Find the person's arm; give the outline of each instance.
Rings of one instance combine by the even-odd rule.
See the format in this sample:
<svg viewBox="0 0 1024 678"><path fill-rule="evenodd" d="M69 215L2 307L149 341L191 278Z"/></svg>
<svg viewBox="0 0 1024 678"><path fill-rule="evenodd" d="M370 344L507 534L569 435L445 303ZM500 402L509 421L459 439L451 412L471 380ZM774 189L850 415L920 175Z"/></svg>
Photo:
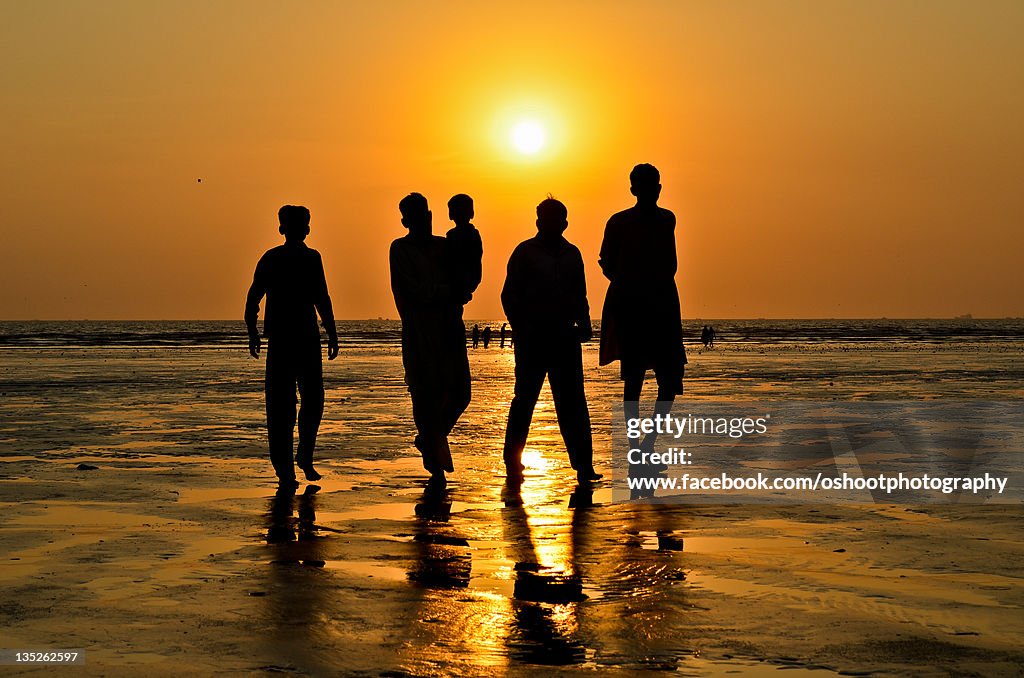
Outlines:
<svg viewBox="0 0 1024 678"><path fill-rule="evenodd" d="M520 249L516 248L510 257L507 265L506 278L502 288L501 297L502 306L506 317L514 332L522 328L523 298L522 300L523 291L524 273Z"/></svg>
<svg viewBox="0 0 1024 678"><path fill-rule="evenodd" d="M668 238L665 247L665 274L673 278L677 270L677 256L675 236L676 219L674 213L668 210L664 210L666 217L668 234Z"/></svg>
<svg viewBox="0 0 1024 678"><path fill-rule="evenodd" d="M576 322L581 343L589 341L593 335L592 323L587 295L584 264L582 256L579 250L575 248L573 264L573 303L575 308Z"/></svg>
<svg viewBox="0 0 1024 678"><path fill-rule="evenodd" d="M253 358L258 358L261 348L261 341L257 322L260 304L266 293L266 276L264 259L261 258L255 269L253 279L247 294L244 314L244 318L248 334L249 351Z"/></svg>
<svg viewBox="0 0 1024 678"><path fill-rule="evenodd" d="M395 240L391 245L389 253L389 260L390 282L396 307L401 318L405 319L409 306L406 291L408 287L406 272L408 267L404 264L399 242Z"/></svg>
<svg viewBox="0 0 1024 678"><path fill-rule="evenodd" d="M482 257L483 251L482 244L482 240L478 231L473 230L472 248L467 274L467 285L470 296L475 292L482 280Z"/></svg>
<svg viewBox="0 0 1024 678"><path fill-rule="evenodd" d="M613 216L608 222L605 229L599 256L599 264L605 277L610 280L614 280L618 270L618 263L621 250L618 243L616 223Z"/></svg>
<svg viewBox="0 0 1024 678"><path fill-rule="evenodd" d="M314 300L314 305L321 319L322 324L328 336L328 359L332 360L336 358L339 352L338 338L333 308L326 281L324 266L320 254L316 252L316 259L318 270L317 288Z"/></svg>

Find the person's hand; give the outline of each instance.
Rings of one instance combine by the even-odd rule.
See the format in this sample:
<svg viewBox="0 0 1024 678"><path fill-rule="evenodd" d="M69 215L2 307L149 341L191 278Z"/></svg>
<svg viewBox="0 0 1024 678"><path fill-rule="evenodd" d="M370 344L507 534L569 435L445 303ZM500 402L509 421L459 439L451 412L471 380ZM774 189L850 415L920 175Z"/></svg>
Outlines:
<svg viewBox="0 0 1024 678"><path fill-rule="evenodd" d="M249 336L249 349L250 355L254 358L258 359L261 349L261 340L259 336Z"/></svg>
<svg viewBox="0 0 1024 678"><path fill-rule="evenodd" d="M577 327L579 341L582 343L586 343L592 339L593 335L592 323L588 320Z"/></svg>
<svg viewBox="0 0 1024 678"><path fill-rule="evenodd" d="M328 360L334 360L338 356L339 352L339 345L338 340L335 336L334 338L329 338L328 343Z"/></svg>

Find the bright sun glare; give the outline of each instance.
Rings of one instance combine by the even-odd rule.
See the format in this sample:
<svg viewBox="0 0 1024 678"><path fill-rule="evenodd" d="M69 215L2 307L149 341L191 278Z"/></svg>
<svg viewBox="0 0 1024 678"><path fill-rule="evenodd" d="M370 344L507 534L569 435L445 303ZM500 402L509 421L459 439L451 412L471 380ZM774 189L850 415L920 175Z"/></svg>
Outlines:
<svg viewBox="0 0 1024 678"><path fill-rule="evenodd" d="M543 126L535 121L528 120L519 122L513 129L511 138L513 146L521 153L529 155L535 154L545 145L546 139L546 132Z"/></svg>

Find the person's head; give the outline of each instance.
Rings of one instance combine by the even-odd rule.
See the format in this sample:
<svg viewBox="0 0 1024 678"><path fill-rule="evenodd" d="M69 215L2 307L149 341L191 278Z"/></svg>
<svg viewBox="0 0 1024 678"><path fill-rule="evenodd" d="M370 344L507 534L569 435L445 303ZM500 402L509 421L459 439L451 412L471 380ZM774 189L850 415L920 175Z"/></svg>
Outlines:
<svg viewBox="0 0 1024 678"><path fill-rule="evenodd" d="M656 203L661 193L660 172L653 165L646 163L635 165L630 174L630 191L640 203Z"/></svg>
<svg viewBox="0 0 1024 678"><path fill-rule="evenodd" d="M285 205L280 208L278 213L279 223L279 232L286 237L287 241L303 241L310 231L309 225L310 221L310 212L305 206Z"/></svg>
<svg viewBox="0 0 1024 678"><path fill-rule="evenodd" d="M472 198L468 195L464 194L457 194L448 201L449 219L457 224L465 224L470 222L474 216L474 207Z"/></svg>
<svg viewBox="0 0 1024 678"><path fill-rule="evenodd" d="M543 237L556 237L562 234L568 226L567 215L567 209L563 203L549 195L546 199L541 202L536 208L538 233Z"/></svg>
<svg viewBox="0 0 1024 678"><path fill-rule="evenodd" d="M429 231L431 224L431 215L426 197L419 193L414 192L403 198L399 203L399 209L402 216L402 224L412 232Z"/></svg>

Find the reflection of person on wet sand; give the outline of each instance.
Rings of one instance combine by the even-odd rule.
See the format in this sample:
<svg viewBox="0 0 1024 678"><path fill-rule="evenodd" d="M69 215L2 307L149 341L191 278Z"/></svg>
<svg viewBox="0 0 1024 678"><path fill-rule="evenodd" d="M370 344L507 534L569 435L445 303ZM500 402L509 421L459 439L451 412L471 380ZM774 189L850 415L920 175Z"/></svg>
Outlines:
<svg viewBox="0 0 1024 678"><path fill-rule="evenodd" d="M258 262L247 297L244 315L249 337L249 351L257 359L262 347L257 323L260 301L267 296L263 330L268 339L265 386L268 438L271 460L280 484L295 486L292 443L296 419L296 384L302 399L298 415L299 441L294 461L311 482L322 477L313 467L313 456L324 405L320 332L317 322L318 313L328 336L328 358L333 361L339 350L336 326L320 253L306 246L304 241L309 232L310 213L306 207L287 205L279 210L279 232L285 236L285 243L266 252Z"/></svg>
<svg viewBox="0 0 1024 678"><path fill-rule="evenodd" d="M415 509L416 521L414 528L414 541L417 551L415 563L407 576L411 581L428 588L463 588L469 585L472 567L472 559L468 540L453 533L449 523L452 507L452 499L446 487L428 485Z"/></svg>
<svg viewBox="0 0 1024 678"><path fill-rule="evenodd" d="M620 377L624 381L623 400L627 419L639 416L639 400L647 371L653 369L659 387L655 414L668 414L675 397L683 392L683 375L687 360L683 346L680 306L675 277L677 267L674 213L657 205L661 191L660 174L654 166L641 163L630 172L631 193L636 197L636 205L611 217L607 224L600 253L600 267L610 282L603 310L600 352L600 365L620 360ZM657 435L652 432L641 443L642 449L652 449Z"/></svg>
<svg viewBox="0 0 1024 678"><path fill-rule="evenodd" d="M517 246L510 257L501 298L505 314L515 333L515 388L507 423L503 455L509 479L521 479L524 469L521 460L536 403L546 376L549 381L559 426L571 463L580 483L602 478L594 471L592 434L584 386L581 343L591 339L592 330L582 256L577 248L562 236L568 225L566 206L549 197L537 206L537 235Z"/></svg>
<svg viewBox="0 0 1024 678"><path fill-rule="evenodd" d="M451 281L450 260L445 239L432 234L432 216L425 197L414 192L399 202L403 225L409 230L408 234L392 242L390 250L391 287L402 324L402 347L406 381L412 400L413 416L418 433L414 443L422 455L424 468L431 473L432 482L444 483L446 471L454 471L448 436L470 401L470 377L461 304L458 293Z"/></svg>
<svg viewBox="0 0 1024 678"><path fill-rule="evenodd" d="M566 622L563 615L556 620L547 604L569 604L572 616L577 615L579 602L586 599L581 578L574 557L576 551L570 551L572 572L564 572L554 568L552 563L540 563L534 537L517 483L507 483L502 493L504 505L501 514L504 539L514 560L515 580L513 598L514 625L506 639L513 657L526 662L549 665L581 664L586 659L586 648L576 636L579 624ZM552 536L542 534L537 537L545 540Z"/></svg>
<svg viewBox="0 0 1024 678"><path fill-rule="evenodd" d="M255 627L265 629L267 636L261 641L262 649L274 664L301 666L312 675L320 675L330 671L324 662L323 619L330 606L330 589L322 585L322 568L327 564L329 540L319 533L325 529L315 523L319 486L306 485L303 493L296 496L294 488L282 486L268 504L265 520L267 549L270 553L268 569L267 589L252 592L266 609L251 622Z"/></svg>

